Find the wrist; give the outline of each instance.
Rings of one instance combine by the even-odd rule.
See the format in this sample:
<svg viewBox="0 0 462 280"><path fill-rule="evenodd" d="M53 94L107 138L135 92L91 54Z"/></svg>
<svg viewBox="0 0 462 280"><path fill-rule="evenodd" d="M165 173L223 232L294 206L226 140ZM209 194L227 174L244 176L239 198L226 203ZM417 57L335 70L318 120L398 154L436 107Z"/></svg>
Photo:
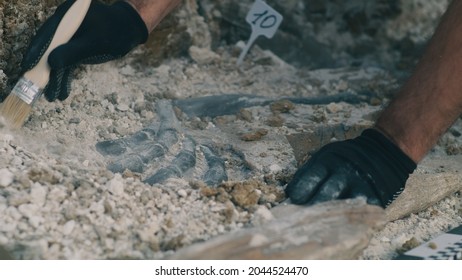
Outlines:
<svg viewBox="0 0 462 280"><path fill-rule="evenodd" d="M125 24L124 28L129 30L128 31L132 36L136 40L132 43L137 43L133 47L139 44L142 44L146 42L148 38L149 32L144 21L136 9L129 2L125 1L116 1L112 6L114 10L118 12L119 17L123 17L125 20Z"/></svg>
<svg viewBox="0 0 462 280"><path fill-rule="evenodd" d="M142 7L139 3L140 1L125 0L122 2L125 2L129 4L138 14L144 23L149 33L152 29L151 28L151 24L150 20L145 13L142 12Z"/></svg>
<svg viewBox="0 0 462 280"><path fill-rule="evenodd" d="M408 173L412 173L416 167L416 161L409 156L389 135L376 127L368 129L364 130L361 136L364 136L374 140L377 143L381 150L389 154L393 154L398 161L402 163L403 167L407 170Z"/></svg>
<svg viewBox="0 0 462 280"><path fill-rule="evenodd" d="M410 147L410 146L406 144L406 141L402 141L402 137L397 136L395 131L391 130L391 131L380 125L382 124L378 123L372 128L380 133L398 148L408 157L415 163L418 163L424 157L425 153L423 153L416 149L417 147L418 146L412 147Z"/></svg>
<svg viewBox="0 0 462 280"><path fill-rule="evenodd" d="M175 8L182 0L160 0L156 1L142 0L122 0L131 5L138 13L141 18L144 22L149 33L159 24L161 20Z"/></svg>

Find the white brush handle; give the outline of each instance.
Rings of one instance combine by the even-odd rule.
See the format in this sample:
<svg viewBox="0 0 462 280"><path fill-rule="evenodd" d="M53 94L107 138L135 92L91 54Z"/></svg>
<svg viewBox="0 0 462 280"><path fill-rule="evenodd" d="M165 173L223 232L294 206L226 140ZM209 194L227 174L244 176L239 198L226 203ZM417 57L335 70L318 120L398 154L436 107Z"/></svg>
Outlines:
<svg viewBox="0 0 462 280"><path fill-rule="evenodd" d="M31 81L36 86L42 90L48 83L50 76L50 68L48 61L49 54L57 47L68 42L72 37L80 26L88 10L92 0L76 0L66 13L60 22L49 46L36 66L24 74L24 77Z"/></svg>

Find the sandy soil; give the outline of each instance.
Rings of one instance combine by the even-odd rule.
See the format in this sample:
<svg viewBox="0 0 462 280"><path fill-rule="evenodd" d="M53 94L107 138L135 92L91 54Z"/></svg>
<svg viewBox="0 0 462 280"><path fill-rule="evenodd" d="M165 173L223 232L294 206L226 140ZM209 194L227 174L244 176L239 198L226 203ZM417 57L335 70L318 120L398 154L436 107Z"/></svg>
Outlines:
<svg viewBox="0 0 462 280"><path fill-rule="evenodd" d="M375 68L309 70L292 68L271 53L254 48L240 69L235 66L238 48L228 46L213 53L206 51L193 60L188 58L173 59L156 68L147 67L140 62L136 53L120 61L84 68L75 79L70 97L63 102L49 103L43 99L37 104L24 128L18 131L9 131L4 125L0 130L0 244L11 251L14 257L24 259L100 259L117 258L154 259L164 258L177 249L239 228L254 226L271 219L268 210L283 200L283 188L296 169L297 161L285 135L313 131L326 125L369 126L397 88L400 83L388 72ZM177 111L180 137L191 136L200 144L211 144L224 160L230 183L218 187L205 185L200 178L208 168L204 153L196 147L197 164L181 178L173 178L153 186L142 182L152 172L169 164L183 147L181 143L172 145L163 159L152 162L144 173L128 172L116 175L105 168L114 158L102 156L94 146L99 142L127 137L147 126L158 127L160 122L155 105L164 100L184 99L210 95L219 96L233 93L256 95L277 100L287 97L335 96L344 92L367 97L364 102L353 104L343 102L320 105L292 104L288 110L275 109L272 105L253 106L240 113L214 117L193 117ZM456 194L421 213L390 223L372 239L362 258L367 259L392 259L409 239L421 243L462 223L460 196ZM443 156L460 153L462 128L460 119L432 151L431 156ZM252 141L243 141L245 133L253 136Z"/></svg>

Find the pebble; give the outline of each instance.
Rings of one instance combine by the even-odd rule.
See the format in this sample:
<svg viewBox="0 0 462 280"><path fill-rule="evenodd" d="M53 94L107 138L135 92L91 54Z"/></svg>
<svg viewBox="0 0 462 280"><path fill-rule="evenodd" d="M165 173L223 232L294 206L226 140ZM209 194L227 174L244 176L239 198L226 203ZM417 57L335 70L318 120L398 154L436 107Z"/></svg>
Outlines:
<svg viewBox="0 0 462 280"><path fill-rule="evenodd" d="M14 179L14 174L7 169L5 168L1 169L0 170L0 187L7 187L11 185L13 183Z"/></svg>
<svg viewBox="0 0 462 280"><path fill-rule="evenodd" d="M271 164L269 167L269 171L272 173L276 173L282 171L283 168L280 165L276 164Z"/></svg>
<svg viewBox="0 0 462 280"><path fill-rule="evenodd" d="M17 193L19 194L10 195L8 198L8 205L11 206L17 206L30 202L30 195L29 195L25 193Z"/></svg>
<svg viewBox="0 0 462 280"><path fill-rule="evenodd" d="M264 224L274 219L274 217L270 210L267 207L263 206L259 206L255 212L251 222L254 226L259 226Z"/></svg>
<svg viewBox="0 0 462 280"><path fill-rule="evenodd" d="M64 235L68 235L72 233L71 232L74 230L75 224L76 224L74 220L70 220L66 222L63 226L61 230L61 231Z"/></svg>
<svg viewBox="0 0 462 280"><path fill-rule="evenodd" d="M214 52L209 49L204 48L200 48L196 46L191 46L188 51L192 59L197 63L201 65L202 64L209 64L219 60L220 56Z"/></svg>
<svg viewBox="0 0 462 280"><path fill-rule="evenodd" d="M23 204L21 205L17 208L19 212L20 213L25 217L29 218L29 219L39 214L39 208L38 206L34 204L29 203L27 204Z"/></svg>
<svg viewBox="0 0 462 280"><path fill-rule="evenodd" d="M261 140L264 136L268 134L268 130L264 129L258 129L257 131L241 134L240 138L241 140L250 142L251 141L256 141Z"/></svg>
<svg viewBox="0 0 462 280"><path fill-rule="evenodd" d="M35 228L38 228L40 225L44 220L45 219L41 216L33 216L29 217L29 221L28 219L30 225Z"/></svg>
<svg viewBox="0 0 462 280"><path fill-rule="evenodd" d="M294 109L295 107L295 106L291 101L287 100L278 100L280 101L273 102L270 106L271 111L276 114L281 113L287 113Z"/></svg>
<svg viewBox="0 0 462 280"><path fill-rule="evenodd" d="M123 194L124 192L124 187L123 180L120 174L115 174L114 178L110 180L108 186L108 190L113 194L119 196Z"/></svg>
<svg viewBox="0 0 462 280"><path fill-rule="evenodd" d="M46 201L47 192L47 188L42 186L38 183L34 183L31 188L30 195L31 202L37 205L43 207Z"/></svg>
<svg viewBox="0 0 462 280"><path fill-rule="evenodd" d="M326 108L327 112L332 113L337 113L343 110L343 106L341 104L337 103L331 103L326 106Z"/></svg>
<svg viewBox="0 0 462 280"><path fill-rule="evenodd" d="M4 214L7 216L11 217L13 220L17 220L21 219L22 215L16 207L11 206L7 208ZM5 224L7 224L6 222Z"/></svg>
<svg viewBox="0 0 462 280"><path fill-rule="evenodd" d="M121 112L125 112L129 110L129 106L126 104L119 104L116 109Z"/></svg>
<svg viewBox="0 0 462 280"><path fill-rule="evenodd" d="M177 192L180 197L187 197L187 192L183 189L181 189Z"/></svg>
<svg viewBox="0 0 462 280"><path fill-rule="evenodd" d="M79 124L81 122L80 118L72 118L69 120L69 124Z"/></svg>
<svg viewBox="0 0 462 280"><path fill-rule="evenodd" d="M128 65L126 65L120 69L120 73L126 76L133 76L137 73L135 73L135 69L132 66Z"/></svg>

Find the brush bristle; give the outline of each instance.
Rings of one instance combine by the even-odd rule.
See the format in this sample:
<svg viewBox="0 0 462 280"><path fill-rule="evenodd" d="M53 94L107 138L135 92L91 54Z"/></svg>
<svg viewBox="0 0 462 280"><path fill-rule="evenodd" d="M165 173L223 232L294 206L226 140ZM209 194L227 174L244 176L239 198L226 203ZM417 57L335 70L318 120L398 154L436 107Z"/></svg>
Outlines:
<svg viewBox="0 0 462 280"><path fill-rule="evenodd" d="M10 94L0 106L0 115L3 116L7 124L13 128L18 128L22 127L29 115L31 110L32 106L23 101L23 100L14 94Z"/></svg>

